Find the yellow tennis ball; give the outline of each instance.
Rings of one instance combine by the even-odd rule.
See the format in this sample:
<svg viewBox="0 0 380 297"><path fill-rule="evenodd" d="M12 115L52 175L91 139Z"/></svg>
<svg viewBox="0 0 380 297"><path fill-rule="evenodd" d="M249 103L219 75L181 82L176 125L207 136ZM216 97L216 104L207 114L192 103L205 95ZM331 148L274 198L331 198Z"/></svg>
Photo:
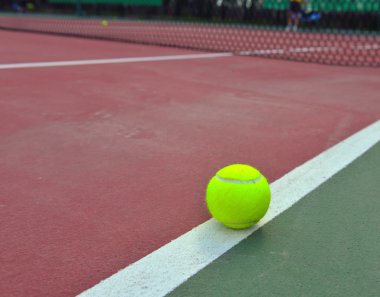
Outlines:
<svg viewBox="0 0 380 297"><path fill-rule="evenodd" d="M207 187L206 194L206 200L207 206L212 216L226 226L235 229L243 229L248 228L256 224L265 214L269 207L271 195L269 184L264 176L256 169L248 165L240 164L234 164L223 168L217 172L215 176L211 178Z"/></svg>
<svg viewBox="0 0 380 297"><path fill-rule="evenodd" d="M101 22L101 26L106 27L109 25L108 21L104 20L102 21Z"/></svg>

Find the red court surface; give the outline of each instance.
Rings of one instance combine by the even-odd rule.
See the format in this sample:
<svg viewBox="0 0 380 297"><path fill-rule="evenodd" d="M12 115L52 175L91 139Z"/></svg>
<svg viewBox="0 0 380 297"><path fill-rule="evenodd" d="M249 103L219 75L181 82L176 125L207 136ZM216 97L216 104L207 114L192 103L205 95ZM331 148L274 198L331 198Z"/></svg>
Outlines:
<svg viewBox="0 0 380 297"><path fill-rule="evenodd" d="M247 163L257 166L272 182L304 162L380 118L380 69L335 67L243 57L97 65L0 70L0 225L0 251L1 255L0 286L3 296L74 296L210 218L204 203L204 193L208 180L219 168L232 163ZM186 53L190 51L31 34L0 32L1 39L10 38L1 50L1 64L23 62L137 56L160 56Z"/></svg>

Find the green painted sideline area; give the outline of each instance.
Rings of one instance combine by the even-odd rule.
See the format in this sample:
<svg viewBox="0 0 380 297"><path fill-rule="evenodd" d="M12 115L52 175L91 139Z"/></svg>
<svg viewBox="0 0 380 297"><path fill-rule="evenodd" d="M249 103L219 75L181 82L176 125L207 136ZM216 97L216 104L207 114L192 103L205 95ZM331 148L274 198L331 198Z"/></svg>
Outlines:
<svg viewBox="0 0 380 297"><path fill-rule="evenodd" d="M380 218L380 190L379 186L380 168L380 142L366 153L277 218L267 224L190 279L168 295L172 297L199 296L219 297L228 296L289 296L296 297L335 296L376 297L380 291L380 238L379 234Z"/></svg>

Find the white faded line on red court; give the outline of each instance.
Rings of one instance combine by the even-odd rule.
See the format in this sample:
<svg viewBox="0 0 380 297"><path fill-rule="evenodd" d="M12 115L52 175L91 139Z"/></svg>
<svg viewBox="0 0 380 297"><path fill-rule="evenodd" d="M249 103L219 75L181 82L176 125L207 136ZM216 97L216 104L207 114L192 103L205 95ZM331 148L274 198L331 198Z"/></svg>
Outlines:
<svg viewBox="0 0 380 297"><path fill-rule="evenodd" d="M82 297L139 297L164 296L173 290L199 271L261 227L286 210L363 154L380 140L380 120L350 137L305 163L271 184L272 198L271 204L267 214L258 225L251 229L238 231L231 230L212 219L200 225L187 233L120 271L86 291L77 296Z"/></svg>
<svg viewBox="0 0 380 297"><path fill-rule="evenodd" d="M242 51L237 54L239 55L246 56L275 55L279 55L289 53L298 53L321 52L342 51L346 50L346 47L330 46L319 46L315 47L299 47L284 49L286 48L272 49L257 50L247 51ZM361 45L350 46L349 48L353 50L376 50L380 49L380 44L365 44Z"/></svg>
<svg viewBox="0 0 380 297"><path fill-rule="evenodd" d="M5 64L0 64L0 69L16 69L31 68L52 67L75 66L89 65L110 64L125 63L146 62L165 61L178 60L201 59L205 59L227 57L233 56L233 53L208 53L204 54L196 54L176 55L164 56L142 57L117 58L111 59L80 60L72 61L66 61L44 62L23 63Z"/></svg>
<svg viewBox="0 0 380 297"><path fill-rule="evenodd" d="M0 70L13 69L38 68L47 67L55 67L78 66L88 65L111 64L146 62L166 61L177 60L204 59L218 58L235 56L264 55L280 55L288 52L293 53L299 53L316 52L331 51L344 50L344 48L329 46L323 47L307 47L283 49L284 48L276 49L267 49L248 51L242 51L235 53L230 52L218 53L193 54L179 55L144 57L117 58L109 59L80 60L68 61L37 62L25 63L0 64ZM361 50L376 50L380 49L380 45L376 44L367 44L365 45L351 46L350 49Z"/></svg>

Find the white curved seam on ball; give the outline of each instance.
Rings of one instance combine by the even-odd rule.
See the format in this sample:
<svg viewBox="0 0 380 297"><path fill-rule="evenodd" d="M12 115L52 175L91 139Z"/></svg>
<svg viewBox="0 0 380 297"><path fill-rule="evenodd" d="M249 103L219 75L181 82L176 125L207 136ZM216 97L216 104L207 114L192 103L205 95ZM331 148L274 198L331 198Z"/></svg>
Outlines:
<svg viewBox="0 0 380 297"><path fill-rule="evenodd" d="M251 180L247 180L247 181L242 180L226 179L221 177L217 175L215 177L220 181L229 183L240 184L254 184L260 181L262 177L260 176L259 178Z"/></svg>
<svg viewBox="0 0 380 297"><path fill-rule="evenodd" d="M255 223L259 222L256 220L252 220L254 221L240 222L242 223L232 222L223 222L223 224L234 225L243 225Z"/></svg>

